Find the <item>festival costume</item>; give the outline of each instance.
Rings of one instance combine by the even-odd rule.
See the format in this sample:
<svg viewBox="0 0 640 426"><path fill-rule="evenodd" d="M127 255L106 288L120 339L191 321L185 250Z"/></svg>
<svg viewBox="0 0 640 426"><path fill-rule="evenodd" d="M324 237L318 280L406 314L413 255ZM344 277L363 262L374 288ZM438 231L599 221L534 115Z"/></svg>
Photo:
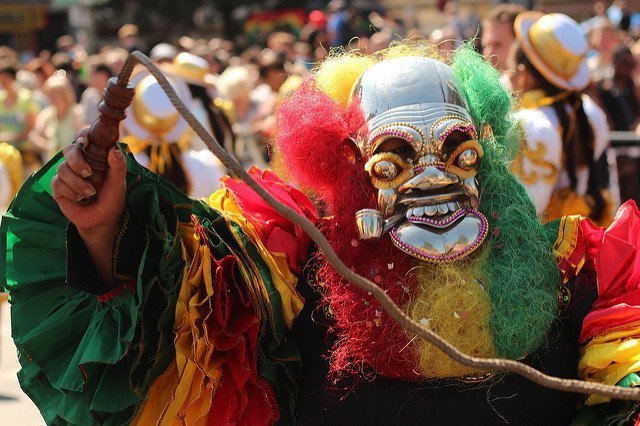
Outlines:
<svg viewBox="0 0 640 426"><path fill-rule="evenodd" d="M128 157L127 209L114 251L113 283L100 283L76 231L60 213L49 188L60 155L28 181L2 222L2 283L11 293L13 334L22 364L19 380L49 424L291 424L466 424L568 424L576 415L577 396L538 387L514 375L476 371L454 363L426 343L402 331L371 296L345 282L317 254L309 260L309 240L298 227L276 213L243 183L229 178L206 202L193 200ZM277 142L290 174L301 187L311 188L324 216L302 192L281 182L273 173L252 169L251 175L277 199L318 224L346 265L380 285L408 315L446 337L464 352L477 356L500 356L523 361L557 376L586 378L626 386L637 386L639 369L637 251L640 214L633 203L623 205L613 225L605 231L576 216L542 226L536 218L534 206L506 166L519 148L509 120L510 99L492 68L468 48L457 51L450 66L430 58L420 47L398 46L376 58L347 55L330 59L280 107ZM590 410L588 420L627 421L637 414L637 406L605 403Z"/></svg>
<svg viewBox="0 0 640 426"><path fill-rule="evenodd" d="M549 97L539 90L522 93L521 108L514 117L521 122L524 141L522 155L517 158L512 167L513 171L525 187L535 205L539 216L545 220L554 220L566 215L577 214L588 216L591 209L584 197L586 193L588 178L588 171L585 167L578 171L578 180L576 190L571 190L569 178L563 164L563 157L560 122L554 108L548 105ZM600 159L608 145L608 127L606 115L587 95L582 95L583 108L594 130L594 159Z"/></svg>
<svg viewBox="0 0 640 426"><path fill-rule="evenodd" d="M553 105L583 90L590 82L590 74L585 57L589 49L586 37L576 22L562 14L544 14L537 12L524 12L518 16L514 24L517 39L531 64L550 83L563 91L553 96L548 95L542 90L532 90L522 94L520 108L514 118L521 122L522 151L513 164L512 169L535 204L538 216L544 221L552 221L566 215L577 214L590 217L591 207L587 194L589 175L588 166L579 167L576 173L576 183L573 189L565 164L562 136L565 131L576 131L564 128ZM594 134L593 149L594 161L598 161L608 145L608 126L606 114L585 94L578 97ZM605 211L601 220L602 224L609 224L610 212ZM575 115L576 105L566 108L569 116Z"/></svg>

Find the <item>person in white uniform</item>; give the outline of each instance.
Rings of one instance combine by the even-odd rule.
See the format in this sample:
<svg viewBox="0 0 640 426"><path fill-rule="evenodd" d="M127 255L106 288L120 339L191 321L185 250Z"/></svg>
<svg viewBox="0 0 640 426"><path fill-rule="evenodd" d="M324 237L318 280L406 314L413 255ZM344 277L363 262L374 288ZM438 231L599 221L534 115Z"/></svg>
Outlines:
<svg viewBox="0 0 640 426"><path fill-rule="evenodd" d="M513 47L510 58L511 80L514 90L520 94L521 109L515 114L522 124L522 150L512 165L513 171L525 187L536 207L538 215L543 221L551 221L565 215L582 214L601 224L610 220L609 207L606 201L598 178L597 163L608 145L608 126L605 114L583 91L591 81L585 58L589 48L585 34L574 20L563 14L544 14L536 12L525 12L518 15L514 24L517 42Z"/></svg>
<svg viewBox="0 0 640 426"><path fill-rule="evenodd" d="M192 148L193 132L188 126L185 120L179 115L154 77L143 72L135 75L132 80L135 85L135 94L131 105L127 111L127 116L123 122L124 140L128 145L139 163L166 178L183 191L196 198L207 197L220 187L219 179L226 175L226 169L218 159L209 151L205 149L196 150ZM183 102L191 109L192 102L187 85L179 79L170 77L169 80Z"/></svg>

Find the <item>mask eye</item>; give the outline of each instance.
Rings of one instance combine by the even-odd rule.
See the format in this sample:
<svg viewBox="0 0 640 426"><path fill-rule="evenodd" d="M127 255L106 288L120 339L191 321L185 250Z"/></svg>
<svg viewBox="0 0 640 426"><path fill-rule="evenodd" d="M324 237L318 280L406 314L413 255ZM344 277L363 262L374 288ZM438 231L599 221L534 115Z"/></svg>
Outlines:
<svg viewBox="0 0 640 426"><path fill-rule="evenodd" d="M373 167L373 172L375 176L379 179L383 180L387 180L394 179L398 175L399 171L399 167L394 162L388 161L381 161L376 163Z"/></svg>
<svg viewBox="0 0 640 426"><path fill-rule="evenodd" d="M483 149L479 142L475 140L468 140L458 145L456 149L452 151L445 164L448 171L455 174L462 179L466 179L475 176L483 155Z"/></svg>
<svg viewBox="0 0 640 426"><path fill-rule="evenodd" d="M470 148L463 151L458 157L457 162L459 167L463 169L470 169L476 166L478 159L478 152L474 149Z"/></svg>
<svg viewBox="0 0 640 426"><path fill-rule="evenodd" d="M386 152L395 154L402 159L406 161L415 158L415 150L408 141L400 138L390 137L385 139L377 146L375 150L375 154L385 153Z"/></svg>
<svg viewBox="0 0 640 426"><path fill-rule="evenodd" d="M405 161L397 154L393 152L383 152L373 155L365 165L365 169L370 175L372 184L379 189L395 188L405 182L411 175L412 165Z"/></svg>

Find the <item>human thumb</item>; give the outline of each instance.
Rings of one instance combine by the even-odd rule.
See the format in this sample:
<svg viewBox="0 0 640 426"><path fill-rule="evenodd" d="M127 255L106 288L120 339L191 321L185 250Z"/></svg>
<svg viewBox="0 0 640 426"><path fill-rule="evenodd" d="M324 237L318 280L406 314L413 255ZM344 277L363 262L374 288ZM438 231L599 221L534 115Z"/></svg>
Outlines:
<svg viewBox="0 0 640 426"><path fill-rule="evenodd" d="M118 182L124 181L126 174L127 164L125 156L122 151L121 147L117 145L109 151L108 160L108 164L109 168L107 174L105 183L108 185Z"/></svg>

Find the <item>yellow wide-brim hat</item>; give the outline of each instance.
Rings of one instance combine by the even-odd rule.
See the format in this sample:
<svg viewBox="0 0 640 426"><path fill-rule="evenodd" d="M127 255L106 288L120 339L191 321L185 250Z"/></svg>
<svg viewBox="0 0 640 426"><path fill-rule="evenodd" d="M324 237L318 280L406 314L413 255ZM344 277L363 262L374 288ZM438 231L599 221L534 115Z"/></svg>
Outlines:
<svg viewBox="0 0 640 426"><path fill-rule="evenodd" d="M586 56L589 50L589 46L586 35L577 22L566 15L558 13L546 14L538 12L528 11L519 14L515 19L514 26L516 36L525 54L534 67L552 84L565 90L576 91L584 89L590 83L590 74L586 61Z"/></svg>
<svg viewBox="0 0 640 426"><path fill-rule="evenodd" d="M209 63L204 59L196 55L187 52L183 52L178 54L171 63L161 65L162 70L169 75L182 79L188 83L203 86L213 86L216 82L216 77L212 74L209 73Z"/></svg>
<svg viewBox="0 0 640 426"><path fill-rule="evenodd" d="M154 144L167 142L172 143L176 142L184 136L188 129L188 124L180 115L154 77L145 71L135 74L131 79L130 84L134 86L135 93L131 104L127 111L127 115L123 122L124 129L127 136L132 136L145 143ZM192 102L190 93L186 84L178 79L167 77L169 82L179 97L189 109Z"/></svg>

